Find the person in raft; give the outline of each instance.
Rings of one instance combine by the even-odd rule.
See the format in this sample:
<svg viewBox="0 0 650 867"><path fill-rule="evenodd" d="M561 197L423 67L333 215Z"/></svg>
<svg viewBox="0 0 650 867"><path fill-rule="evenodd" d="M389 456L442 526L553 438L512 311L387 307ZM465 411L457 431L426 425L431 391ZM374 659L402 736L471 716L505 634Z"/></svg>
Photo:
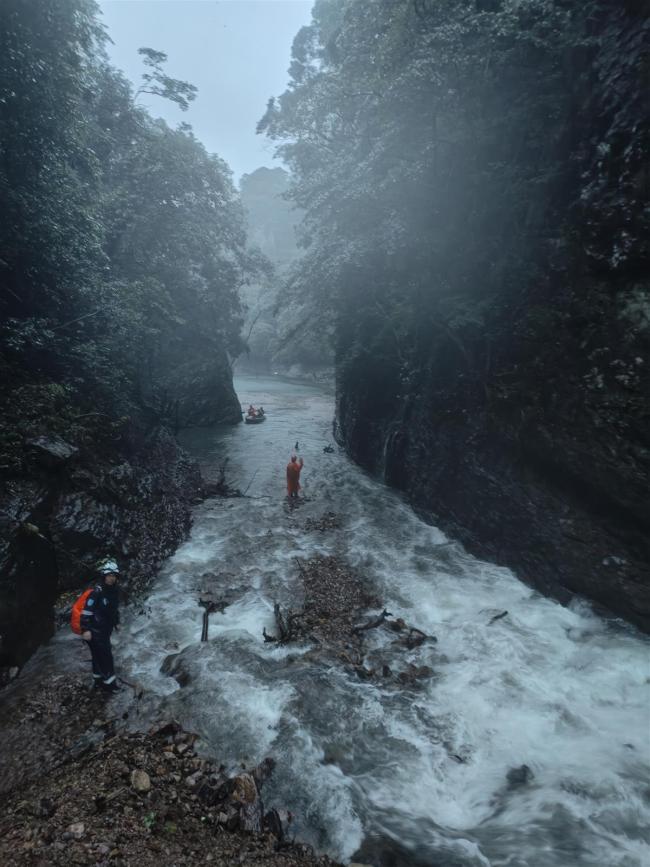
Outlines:
<svg viewBox="0 0 650 867"><path fill-rule="evenodd" d="M298 458L295 454L292 454L286 470L287 480L287 491L289 498L297 498L300 488L300 474L304 464L302 457Z"/></svg>

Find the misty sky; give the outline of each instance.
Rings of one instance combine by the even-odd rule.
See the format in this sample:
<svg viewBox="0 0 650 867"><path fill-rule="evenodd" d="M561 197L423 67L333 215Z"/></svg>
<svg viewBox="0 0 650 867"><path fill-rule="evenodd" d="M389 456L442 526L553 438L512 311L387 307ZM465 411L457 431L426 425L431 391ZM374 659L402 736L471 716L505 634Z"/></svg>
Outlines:
<svg viewBox="0 0 650 867"><path fill-rule="evenodd" d="M161 116L174 126L180 121L189 122L207 149L222 156L233 170L236 179L262 165L280 165L273 158L273 144L255 133L256 124L263 114L269 97L279 95L286 88L292 40L302 25L309 24L312 0L101 0L100 5L109 34L115 44L108 46L111 61L137 84L144 69L136 49L145 46L168 53L167 74L188 81L199 87L198 97L186 113L168 101L145 95L138 100L156 116Z"/></svg>

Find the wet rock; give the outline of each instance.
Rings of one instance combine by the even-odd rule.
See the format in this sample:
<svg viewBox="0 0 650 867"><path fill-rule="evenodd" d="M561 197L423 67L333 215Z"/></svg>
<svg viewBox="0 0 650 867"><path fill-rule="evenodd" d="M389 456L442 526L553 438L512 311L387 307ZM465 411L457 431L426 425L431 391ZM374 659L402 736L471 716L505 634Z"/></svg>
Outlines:
<svg viewBox="0 0 650 867"><path fill-rule="evenodd" d="M402 618L398 618L387 622L386 624L388 628L395 632L399 632L403 631L407 629L407 625Z"/></svg>
<svg viewBox="0 0 650 867"><path fill-rule="evenodd" d="M263 808L255 780L251 774L244 773L237 776L233 782L231 797L232 801L239 805L239 826L246 831L260 833L262 826Z"/></svg>
<svg viewBox="0 0 650 867"><path fill-rule="evenodd" d="M465 764L467 763L467 759L456 753L450 753L450 758L460 764Z"/></svg>
<svg viewBox="0 0 650 867"><path fill-rule="evenodd" d="M59 437L53 436L41 436L27 441L27 445L29 452L31 458L44 466L48 468L57 468L67 463L79 453L79 449Z"/></svg>
<svg viewBox="0 0 650 867"><path fill-rule="evenodd" d="M225 825L226 829L232 832L237 830L239 828L240 820L240 811L232 807L227 809Z"/></svg>
<svg viewBox="0 0 650 867"><path fill-rule="evenodd" d="M184 781L185 786L190 789L194 789L198 784L202 776L202 773L199 769L192 774L187 776Z"/></svg>
<svg viewBox="0 0 650 867"><path fill-rule="evenodd" d="M425 633L418 629L412 627L404 640L405 644L409 649L413 649L421 645L430 638Z"/></svg>
<svg viewBox="0 0 650 867"><path fill-rule="evenodd" d="M430 857L419 853L388 837L370 835L364 839L361 848L353 854L354 863L376 867L433 867Z"/></svg>
<svg viewBox="0 0 650 867"><path fill-rule="evenodd" d="M291 813L287 811L280 811L276 809L272 809L264 815L263 827L266 832L273 835L279 842L283 841L288 832L289 825L292 818Z"/></svg>
<svg viewBox="0 0 650 867"><path fill-rule="evenodd" d="M167 720L166 721L158 723L153 726L149 729L149 733L152 737L159 738L163 738L176 735L177 733L181 731L181 726L176 720Z"/></svg>
<svg viewBox="0 0 650 867"><path fill-rule="evenodd" d="M401 672L397 675L398 681L404 685L412 685L421 679L431 677L434 672L430 667L425 665L417 666L410 664L406 670Z"/></svg>
<svg viewBox="0 0 650 867"><path fill-rule="evenodd" d="M509 789L515 789L523 786L529 783L534 778L534 774L528 765L524 764L516 768L510 769L506 775Z"/></svg>
<svg viewBox="0 0 650 867"><path fill-rule="evenodd" d="M187 666L187 661L181 653L174 653L168 655L164 660L160 669L161 673L165 674L174 678L179 685L183 687L190 683L192 679L191 674Z"/></svg>
<svg viewBox="0 0 650 867"><path fill-rule="evenodd" d="M255 802L258 796L257 786L251 774L244 773L234 778L231 795L232 800L240 804L250 805Z"/></svg>

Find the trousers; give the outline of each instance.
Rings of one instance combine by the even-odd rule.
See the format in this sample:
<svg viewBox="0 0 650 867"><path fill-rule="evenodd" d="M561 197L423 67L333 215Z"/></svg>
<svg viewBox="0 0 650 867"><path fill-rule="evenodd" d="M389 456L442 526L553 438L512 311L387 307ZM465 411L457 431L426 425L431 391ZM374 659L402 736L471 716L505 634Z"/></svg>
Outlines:
<svg viewBox="0 0 650 867"><path fill-rule="evenodd" d="M115 681L114 664L110 639L110 635L99 632L91 631L92 638L88 644L90 650L92 661L93 679L100 680L107 685Z"/></svg>

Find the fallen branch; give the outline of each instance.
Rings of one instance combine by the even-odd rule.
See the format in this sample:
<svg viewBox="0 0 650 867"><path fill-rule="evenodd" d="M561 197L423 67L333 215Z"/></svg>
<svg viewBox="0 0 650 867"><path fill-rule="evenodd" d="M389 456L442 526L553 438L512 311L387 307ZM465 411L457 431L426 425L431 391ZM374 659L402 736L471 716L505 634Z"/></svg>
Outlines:
<svg viewBox="0 0 650 867"><path fill-rule="evenodd" d="M387 618L394 616L390 613L385 608L380 615L374 619L363 625L353 627L351 631L355 634L377 627L384 623Z"/></svg>
<svg viewBox="0 0 650 867"><path fill-rule="evenodd" d="M406 646L410 649L412 649L424 643L429 637L423 632L415 627L411 627L405 641Z"/></svg>
<svg viewBox="0 0 650 867"><path fill-rule="evenodd" d="M243 496L245 497L253 482L258 472L258 469L256 469L249 483L245 489L242 495Z"/></svg>
<svg viewBox="0 0 650 867"><path fill-rule="evenodd" d="M279 640L282 642L287 641L290 637L290 628L283 615L279 604L275 602L274 609L274 613L279 634Z"/></svg>
<svg viewBox="0 0 650 867"><path fill-rule="evenodd" d="M210 613L213 613L219 609L219 604L213 600L205 598L199 599L199 605L205 609L203 615L201 639L201 642L206 642L208 638L208 622Z"/></svg>
<svg viewBox="0 0 650 867"><path fill-rule="evenodd" d="M275 602L274 607L274 614L278 633L277 637L268 634L263 627L263 635L265 642L271 642L286 643L292 640L296 637L296 622L300 620L300 614L289 611L285 617L279 604Z"/></svg>

